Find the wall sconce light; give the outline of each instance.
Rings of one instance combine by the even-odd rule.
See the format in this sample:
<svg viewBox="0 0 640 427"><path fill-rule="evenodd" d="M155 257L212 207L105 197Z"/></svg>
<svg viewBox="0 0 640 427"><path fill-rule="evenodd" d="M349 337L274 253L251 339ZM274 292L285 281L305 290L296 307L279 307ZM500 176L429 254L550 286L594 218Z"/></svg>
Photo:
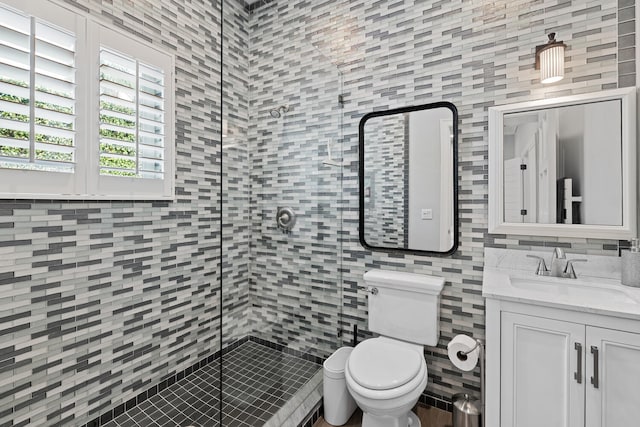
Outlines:
<svg viewBox="0 0 640 427"><path fill-rule="evenodd" d="M566 45L561 41L556 41L555 37L556 33L548 34L549 41L545 44L536 46L536 59L535 68L540 70L540 79L543 84L553 83L562 80L564 76L564 56Z"/></svg>

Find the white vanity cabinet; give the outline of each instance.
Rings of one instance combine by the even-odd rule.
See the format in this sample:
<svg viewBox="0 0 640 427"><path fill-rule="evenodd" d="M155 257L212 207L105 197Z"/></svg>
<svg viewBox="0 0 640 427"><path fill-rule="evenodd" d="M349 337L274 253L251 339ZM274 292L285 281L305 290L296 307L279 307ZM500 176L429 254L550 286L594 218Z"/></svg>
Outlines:
<svg viewBox="0 0 640 427"><path fill-rule="evenodd" d="M586 427L611 427L640 425L640 333L633 333L596 327L586 326L586 344L587 356L585 394L585 401Z"/></svg>
<svg viewBox="0 0 640 427"><path fill-rule="evenodd" d="M571 427L584 427L584 388L574 378L574 373L584 365L584 354L580 351L580 361L575 356L575 348L584 348L584 325L520 314L503 312L501 322L502 333L500 346L501 360L501 426L534 427L544 426Z"/></svg>
<svg viewBox="0 0 640 427"><path fill-rule="evenodd" d="M487 425L493 427L620 427L640 425L640 320L542 306L512 301L503 301L487 298Z"/></svg>

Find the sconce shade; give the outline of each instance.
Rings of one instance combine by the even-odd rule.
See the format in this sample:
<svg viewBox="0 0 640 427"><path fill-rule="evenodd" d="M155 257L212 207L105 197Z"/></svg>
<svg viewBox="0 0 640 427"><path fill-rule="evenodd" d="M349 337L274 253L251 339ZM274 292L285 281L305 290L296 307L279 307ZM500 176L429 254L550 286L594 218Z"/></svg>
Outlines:
<svg viewBox="0 0 640 427"><path fill-rule="evenodd" d="M553 83L563 79L564 75L564 55L566 45L561 41L555 41L555 33L549 33L549 43L536 47L536 69L540 69L540 81L544 84Z"/></svg>

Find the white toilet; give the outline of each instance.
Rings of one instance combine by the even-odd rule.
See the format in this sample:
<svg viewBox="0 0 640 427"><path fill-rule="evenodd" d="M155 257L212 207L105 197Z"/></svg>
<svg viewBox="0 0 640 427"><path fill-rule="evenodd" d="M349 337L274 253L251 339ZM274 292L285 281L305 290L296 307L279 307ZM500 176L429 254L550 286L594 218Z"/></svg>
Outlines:
<svg viewBox="0 0 640 427"><path fill-rule="evenodd" d="M369 291L368 306L368 322L370 331L380 334L378 338L367 339L356 346L349 357L345 369L347 388L363 412L362 427L420 427L420 420L410 411L427 385L427 368L423 353L423 345L436 346L439 336L439 302L444 283L443 278L418 274L380 270L364 273L364 281Z"/></svg>

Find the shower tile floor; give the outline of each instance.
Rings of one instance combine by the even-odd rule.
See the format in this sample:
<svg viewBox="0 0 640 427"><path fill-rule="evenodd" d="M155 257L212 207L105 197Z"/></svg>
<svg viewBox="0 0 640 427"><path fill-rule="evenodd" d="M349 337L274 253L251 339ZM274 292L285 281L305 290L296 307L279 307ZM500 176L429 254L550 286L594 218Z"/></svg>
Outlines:
<svg viewBox="0 0 640 427"><path fill-rule="evenodd" d="M223 356L223 410L222 427L261 426L273 415L308 381L321 369L320 365L281 352L251 341L247 341ZM179 381L104 425L106 427L185 427L189 426L200 427L219 426L219 377L220 359L212 363Z"/></svg>

